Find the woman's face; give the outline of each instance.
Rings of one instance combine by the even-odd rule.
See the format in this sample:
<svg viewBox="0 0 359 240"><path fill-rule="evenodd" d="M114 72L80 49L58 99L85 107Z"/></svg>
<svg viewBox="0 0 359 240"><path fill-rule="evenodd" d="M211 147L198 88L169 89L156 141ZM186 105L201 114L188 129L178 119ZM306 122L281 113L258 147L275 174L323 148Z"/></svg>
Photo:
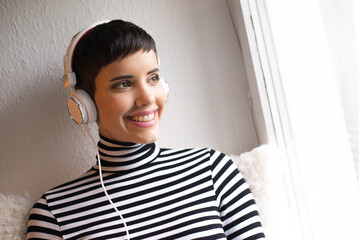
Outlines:
<svg viewBox="0 0 359 240"><path fill-rule="evenodd" d="M159 70L156 53L152 50L148 52L140 51L121 60L113 62L101 69L95 80L95 92L94 97L98 112L98 120L99 130L102 135L110 139L124 142L147 143L151 143L157 140L159 132L159 121L163 112L166 100L166 94L159 80Z"/></svg>

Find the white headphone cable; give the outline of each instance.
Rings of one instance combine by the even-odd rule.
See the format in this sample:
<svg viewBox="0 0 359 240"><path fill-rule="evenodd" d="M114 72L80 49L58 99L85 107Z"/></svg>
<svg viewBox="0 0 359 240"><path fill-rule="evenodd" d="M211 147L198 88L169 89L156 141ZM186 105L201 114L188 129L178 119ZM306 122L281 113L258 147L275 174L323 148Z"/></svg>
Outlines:
<svg viewBox="0 0 359 240"><path fill-rule="evenodd" d="M130 237L128 228L126 222L123 217L114 204L112 200L108 194L103 181L101 163L100 158L96 142L95 141L91 134L89 132L86 124L82 124L87 134L91 139L91 140L95 147L98 160L99 169L99 173L101 185L106 196L108 200L117 213L120 217L124 225L125 230L126 232L127 240L130 240Z"/></svg>

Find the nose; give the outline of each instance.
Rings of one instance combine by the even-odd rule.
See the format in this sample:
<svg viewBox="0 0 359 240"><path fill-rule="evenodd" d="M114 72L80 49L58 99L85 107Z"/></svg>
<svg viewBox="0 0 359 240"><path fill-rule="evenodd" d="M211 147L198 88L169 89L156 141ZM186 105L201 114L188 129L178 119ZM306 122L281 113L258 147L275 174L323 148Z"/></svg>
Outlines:
<svg viewBox="0 0 359 240"><path fill-rule="evenodd" d="M140 86L138 86L137 93L137 95L135 103L137 107L143 107L148 106L154 103L156 98L155 97L155 93L153 87L151 89L151 86L144 84L140 84Z"/></svg>

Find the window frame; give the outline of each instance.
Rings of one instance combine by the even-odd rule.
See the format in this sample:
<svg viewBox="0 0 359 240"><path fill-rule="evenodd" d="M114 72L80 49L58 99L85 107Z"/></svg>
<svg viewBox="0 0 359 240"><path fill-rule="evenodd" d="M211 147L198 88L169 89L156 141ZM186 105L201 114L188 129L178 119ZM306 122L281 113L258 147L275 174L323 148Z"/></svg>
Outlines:
<svg viewBox="0 0 359 240"><path fill-rule="evenodd" d="M291 239L337 239L343 232L340 227L333 227L349 223L353 224L359 222L354 213L350 216L355 222L352 223L346 218L342 223L325 219L331 206L340 201L339 197L332 199L328 186L322 185L327 181L336 187L347 184L343 189L350 191L347 198L354 201L348 201L348 207L333 207L333 216L339 219L345 212L345 208L350 210L358 197L354 183L355 179L354 168L352 175L350 163L352 161L348 139L344 137L345 124L339 116L331 119L336 126L332 126L330 135L325 133L326 129L319 127L325 137L332 138L337 132L340 146L333 150L343 152L343 159L328 158L328 173L323 173L320 180L312 183L314 173L321 173L322 169L321 164L325 163L325 159L316 160L313 156L319 156L321 150L325 150L325 146L320 145L320 149L311 150L303 142L303 136L299 136L301 123L292 121L298 112L292 110L294 100L300 101L297 96L290 96L294 92L289 87L294 78L288 80L293 74L287 66L280 65L279 61L283 59L283 52L278 51L277 46L282 47L278 42L278 38L273 38L274 28L283 30L278 22L272 21L275 12L284 11L283 16L289 16L286 20L291 21L289 5L293 1L277 0L268 2L264 0L227 0L229 9L242 51L250 89L249 95L252 101L253 116L260 144L270 144L275 146L278 150L281 166L283 182L287 193L284 197L289 205L284 207L290 212L283 221L283 228L290 229ZM319 29L318 35L319 39L324 40L320 19L317 2L309 0L301 2L296 2L297 10L301 15L307 8L311 9L305 17L307 23L312 21L317 29L309 27L307 33L305 28L301 29L304 33L309 35ZM315 43L320 48L317 52L300 45L304 49L303 60L311 54L317 59L324 60L319 70L313 68L314 74L320 74L323 69L330 71L330 65L328 64L325 46L319 46L316 38ZM323 96L333 105L335 113L341 112L335 98L329 97L327 93ZM330 179L330 175L336 176L337 172L339 179L337 183ZM336 139L330 139L328 147L332 147ZM316 126L309 126L305 129L305 134ZM319 133L313 133L314 139L320 139ZM324 90L332 91L331 80L329 79L329 88ZM294 46L301 43L294 38ZM310 70L304 63L303 71ZM326 73L325 77L331 78L331 73ZM274 237L274 239L287 239L284 237ZM302 108L307 104L299 102ZM350 235L348 227L345 234ZM323 114L328 114L326 108ZM286 71L283 76L283 67ZM313 110L310 105L308 109ZM334 128L339 127L340 131ZM294 23L293 28L297 27Z"/></svg>

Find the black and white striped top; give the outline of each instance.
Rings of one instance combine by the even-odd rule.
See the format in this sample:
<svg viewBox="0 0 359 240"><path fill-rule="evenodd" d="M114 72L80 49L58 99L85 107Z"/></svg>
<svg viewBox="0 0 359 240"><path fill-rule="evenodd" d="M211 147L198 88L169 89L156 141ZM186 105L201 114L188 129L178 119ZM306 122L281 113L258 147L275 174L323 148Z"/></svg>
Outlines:
<svg viewBox="0 0 359 240"><path fill-rule="evenodd" d="M265 239L253 197L244 179L228 156L210 149L185 149L177 150L157 148L155 144L147 144L121 143L112 141L101 136L98 145L101 161L105 186L112 200L125 219L130 235L131 240L142 239ZM52 189L45 193L37 202L32 209L29 217L27 239L125 239L126 235L123 222L110 204L101 187L97 164L92 169L77 179Z"/></svg>

